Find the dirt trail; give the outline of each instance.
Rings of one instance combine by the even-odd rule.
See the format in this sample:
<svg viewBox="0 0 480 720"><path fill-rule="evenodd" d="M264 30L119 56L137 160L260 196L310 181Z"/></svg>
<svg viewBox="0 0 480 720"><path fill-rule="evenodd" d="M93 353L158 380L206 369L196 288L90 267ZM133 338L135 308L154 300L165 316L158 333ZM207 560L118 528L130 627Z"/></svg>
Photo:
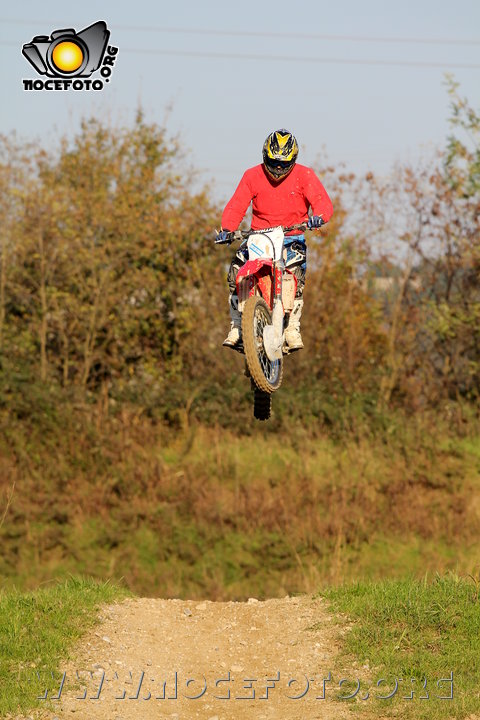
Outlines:
<svg viewBox="0 0 480 720"><path fill-rule="evenodd" d="M339 632L322 599L302 597L242 602L211 602L147 599L130 599L103 609L101 623L88 633L65 670L66 678L60 701L46 717L79 720L161 720L165 719L236 720L307 720L311 718L346 718L351 716L348 707L331 698L338 689L338 678L334 666ZM84 681L84 689L73 688L76 670ZM326 699L316 699L323 695L323 681L332 671L332 682L326 684ZM91 699L98 691L103 675L104 679L98 699ZM93 679L85 672L93 671Z"/></svg>

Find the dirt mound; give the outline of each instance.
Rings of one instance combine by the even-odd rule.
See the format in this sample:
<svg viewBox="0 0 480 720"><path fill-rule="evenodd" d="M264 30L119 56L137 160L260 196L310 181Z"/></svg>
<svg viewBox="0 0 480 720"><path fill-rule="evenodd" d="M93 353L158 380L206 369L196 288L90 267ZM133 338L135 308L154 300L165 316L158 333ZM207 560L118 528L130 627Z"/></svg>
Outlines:
<svg viewBox="0 0 480 720"><path fill-rule="evenodd" d="M251 598L248 602L212 602L148 599L131 599L102 609L102 623L87 635L66 668L66 676L58 706L46 717L79 720L133 720L197 718L201 720L285 719L304 720L311 718L347 718L350 714L347 707L333 700L333 693L339 689L334 664L337 648L338 628L329 614L322 599L288 597L261 602ZM324 684L330 670L333 680Z"/></svg>

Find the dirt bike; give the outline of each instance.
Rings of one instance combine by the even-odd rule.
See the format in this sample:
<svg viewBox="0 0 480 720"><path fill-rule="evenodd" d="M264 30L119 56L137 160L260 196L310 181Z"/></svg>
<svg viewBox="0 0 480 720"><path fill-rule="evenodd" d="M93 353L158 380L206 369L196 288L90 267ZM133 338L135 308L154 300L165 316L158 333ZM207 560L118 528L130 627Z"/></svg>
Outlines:
<svg viewBox="0 0 480 720"><path fill-rule="evenodd" d="M239 310L242 314L242 335L246 366L245 375L250 378L254 395L254 417L260 420L267 420L271 413L272 393L279 389L283 375L283 356L289 352L288 347L285 342L285 329L288 324L289 314L293 307L297 286L297 280L294 274L285 266L286 252L284 245L285 233L295 230L305 231L307 227L306 222L288 227L280 226L261 230L237 231L230 233L229 239L247 239L248 259L238 272L236 282Z"/></svg>

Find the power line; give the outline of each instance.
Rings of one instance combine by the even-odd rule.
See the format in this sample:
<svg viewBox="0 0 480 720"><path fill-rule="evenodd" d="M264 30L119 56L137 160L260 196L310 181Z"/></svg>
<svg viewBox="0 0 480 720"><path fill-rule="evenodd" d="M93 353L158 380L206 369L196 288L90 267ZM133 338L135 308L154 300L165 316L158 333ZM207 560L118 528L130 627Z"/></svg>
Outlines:
<svg viewBox="0 0 480 720"><path fill-rule="evenodd" d="M213 30L209 29L149 26L137 26L117 24L113 24L108 26L113 29L128 30L139 32L158 32L162 33L204 35L235 37L258 37L292 39L362 42L431 44L452 45L480 45L480 39L442 38L415 38L375 36L324 34L314 33L246 31L238 30ZM7 18L0 18L0 23L6 23L26 25L53 25L58 24L57 20L53 21L43 20L39 21Z"/></svg>
<svg viewBox="0 0 480 720"><path fill-rule="evenodd" d="M429 62L376 60L333 58L304 57L294 56L245 54L231 53L212 53L197 51L178 51L132 48L121 48L122 52L189 57L217 58L222 59L239 59L261 61L311 62L316 63L345 64L353 64L393 66L424 67L447 68L480 69L480 64L457 63L443 62Z"/></svg>
<svg viewBox="0 0 480 720"><path fill-rule="evenodd" d="M480 39L467 40L443 38L404 38L369 36L341 35L320 34L312 33L300 33L292 32L288 33L272 32L250 31L213 30L178 28L169 28L134 26L115 26L119 29L128 29L143 32L185 33L186 34L207 35L241 37L261 37L290 39L319 40L348 41L359 42L404 43L427 44L445 44L480 45Z"/></svg>
<svg viewBox="0 0 480 720"><path fill-rule="evenodd" d="M441 68L464 69L480 69L480 64L442 62L398 61L359 59L329 58L271 55L265 55L230 53L213 53L198 51L183 51L135 48L128 48L120 47L121 53L130 53L185 57L198 57L210 59L232 59L262 61L278 61L302 63L304 62L334 64L390 66ZM10 41L0 41L0 45L18 47L17 43Z"/></svg>

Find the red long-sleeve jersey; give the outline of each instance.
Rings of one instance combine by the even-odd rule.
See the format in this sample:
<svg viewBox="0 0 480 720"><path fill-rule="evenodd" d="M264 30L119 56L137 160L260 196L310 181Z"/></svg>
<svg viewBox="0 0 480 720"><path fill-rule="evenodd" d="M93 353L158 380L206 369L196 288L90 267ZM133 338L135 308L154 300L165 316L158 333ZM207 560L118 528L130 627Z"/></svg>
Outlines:
<svg viewBox="0 0 480 720"><path fill-rule="evenodd" d="M244 174L234 194L225 207L222 217L222 229L237 230L252 200L253 201L251 227L255 230L281 225L286 226L302 223L308 219L308 210L311 205L313 215L320 215L326 223L334 213L332 203L325 189L312 169L296 163L291 172L280 182L273 181L265 171L263 163L247 170Z"/></svg>

